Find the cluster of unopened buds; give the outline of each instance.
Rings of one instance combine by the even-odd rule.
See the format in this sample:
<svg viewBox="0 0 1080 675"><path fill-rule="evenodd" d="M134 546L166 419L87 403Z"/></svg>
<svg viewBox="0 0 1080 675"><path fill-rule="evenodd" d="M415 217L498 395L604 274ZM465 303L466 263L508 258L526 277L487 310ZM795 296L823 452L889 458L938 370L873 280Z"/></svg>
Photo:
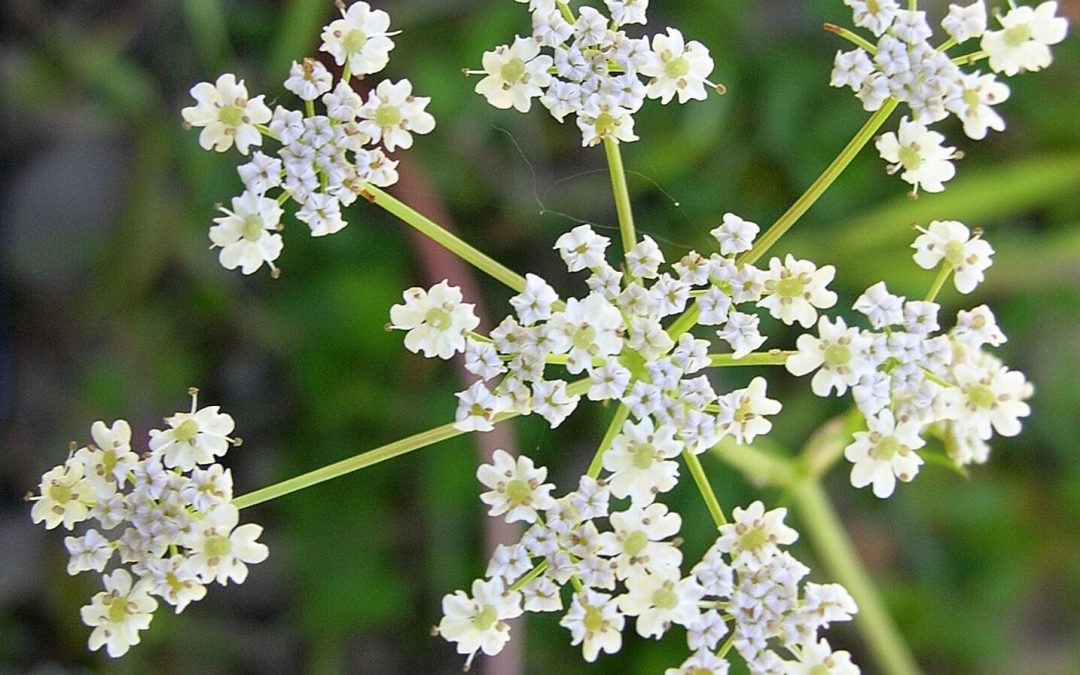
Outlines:
<svg viewBox="0 0 1080 675"><path fill-rule="evenodd" d="M209 231L223 266L250 274L266 263L276 276L284 205L291 200L314 237L345 227L341 209L364 195L514 289L511 313L484 335L472 306L450 282L408 289L390 311L390 328L402 331L407 350L440 360L461 357L476 381L456 395L455 432L490 431L501 419L535 413L555 429L586 399L609 404L614 414L592 462L574 490L556 498L545 468L501 450L476 471L490 515L528 526L519 542L498 546L482 579L444 598L437 631L468 658L499 653L510 638L508 621L526 612L564 612L560 622L588 662L621 649L628 616L642 638L661 638L676 625L685 629L689 658L666 673L727 674L733 649L755 674L859 672L846 651L833 650L821 631L856 614L856 602L841 585L806 582L809 569L784 549L799 537L784 521L786 509L767 510L760 500L725 517L698 457L723 442L746 452L782 409L760 375L729 391L709 371L736 366L783 367L821 397L850 395L866 429L854 431L845 449L852 485L884 498L917 475L933 438L957 467L987 461L992 437L1018 435L1033 386L986 350L1006 341L987 305L962 310L944 330L936 297L950 280L958 293L969 294L982 282L995 252L979 231L955 221L932 221L916 229L914 262L937 275L925 297L907 300L878 282L866 289L851 306L870 327L852 326L836 315L835 268L786 255L754 265L794 221L779 222L761 238L759 225L727 212L712 231L716 251L687 253L669 266L655 239L634 233L617 144L636 140L633 115L647 99L705 100L714 64L706 48L672 27L649 38L629 36L626 27L647 24L648 0L603 0L608 13L556 0L518 0L529 5L533 32L484 54L475 90L496 108L528 111L535 98L560 122L572 114L587 146L603 144L612 170L623 250L616 265L608 261L609 240L584 223L559 236L554 245L570 273L586 273L586 294L566 299L535 273L519 277L378 190L397 181L395 153L435 127L425 98L413 96L410 82L382 80L364 98L351 84L386 67L392 45L388 14L356 1L323 29L321 48L342 71L337 79L315 58L294 63L285 87L304 101L304 110L270 109L230 73L191 89L197 103L182 113L205 149L250 151L268 137L281 145L275 158L258 151L237 169L246 189ZM208 583L243 582L249 565L267 558L257 525L239 525L230 472L215 462L232 444L233 420L215 407L197 409L194 392L191 411L166 418L169 429L151 431L148 453L134 454L127 422L94 423L91 443L43 476L31 516L51 529L95 519L99 526L67 540L71 572L102 572L106 589L82 609L92 647L118 657L138 642L161 598L179 611L205 594ZM836 55L831 84L851 87L873 117L866 128L876 130L901 102L910 112L875 144L884 159L917 191L936 192L954 175L955 151L929 126L955 114L972 140L1005 126L994 109L1010 92L995 76L1044 69L1067 29L1053 2L1007 10L990 31L985 4L951 5L942 25L949 38L933 47L925 13L890 0L843 0L877 42L828 24L858 48ZM700 560L684 561L681 516L659 500L674 487L689 472L718 529ZM769 344L762 330L778 323L806 330L789 350ZM977 39L982 49L952 58L947 49ZM964 71L986 58L992 73Z"/></svg>
<svg viewBox="0 0 1080 675"><path fill-rule="evenodd" d="M38 495L31 495L33 521L51 529L61 526L70 531L82 523L94 523L81 536L67 536L64 543L70 556L66 571L72 575L87 571L101 573L104 587L81 611L82 622L93 628L88 644L93 651L104 646L109 656L119 657L140 641L139 632L148 628L160 597L179 612L206 595L207 584L241 583L248 577L247 565L264 561L269 549L257 541L263 527L253 524L238 525L239 511L232 503L232 473L215 461L240 440L230 437L235 421L216 406L198 408L194 389L190 412L179 412L165 419L168 429L150 431L147 451L140 455L132 450L130 425L123 419L108 425L99 420L91 426L92 443L82 447L73 443L67 460L42 476Z"/></svg>

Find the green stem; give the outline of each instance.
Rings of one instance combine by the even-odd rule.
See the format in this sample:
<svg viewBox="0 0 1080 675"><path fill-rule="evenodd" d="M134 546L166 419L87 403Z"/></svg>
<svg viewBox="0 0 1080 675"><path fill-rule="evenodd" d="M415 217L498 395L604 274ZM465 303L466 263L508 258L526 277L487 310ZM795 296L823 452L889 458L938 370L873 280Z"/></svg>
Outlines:
<svg viewBox="0 0 1080 675"><path fill-rule="evenodd" d="M841 26L826 22L823 26L826 31L833 33L845 39L866 51L871 55L877 54L877 47L861 36L854 32Z"/></svg>
<svg viewBox="0 0 1080 675"><path fill-rule="evenodd" d="M636 235L628 189L618 141L605 136L604 141L604 147L612 184L624 253L629 253L637 243Z"/></svg>
<svg viewBox="0 0 1080 675"><path fill-rule="evenodd" d="M606 432L590 464L586 474L594 479L598 477L602 467L602 457L622 428L623 424L628 417L630 410L626 405L620 403L617 408L614 416L610 423Z"/></svg>
<svg viewBox="0 0 1080 675"><path fill-rule="evenodd" d="M960 65L971 65L978 61L988 57L989 53L983 49L975 52L955 57L952 59L953 63Z"/></svg>
<svg viewBox="0 0 1080 675"><path fill-rule="evenodd" d="M565 0L557 0L557 6L563 17L569 24L574 24L576 20L570 8Z"/></svg>
<svg viewBox="0 0 1080 675"><path fill-rule="evenodd" d="M752 264L764 255L799 219L817 200L836 179L885 122L898 104L897 99L889 98L880 109L874 113L827 168L775 223L757 240L751 249L740 256L736 261L736 265Z"/></svg>
<svg viewBox="0 0 1080 675"><path fill-rule="evenodd" d="M541 575L546 570L548 563L546 558L536 565L528 572L514 582L507 590L509 592L519 591L530 582Z"/></svg>
<svg viewBox="0 0 1080 675"><path fill-rule="evenodd" d="M779 365L784 365L789 357L797 352L791 351L771 350L767 352L758 352L747 354L736 360L732 354L712 354L708 356L711 367L750 366Z"/></svg>
<svg viewBox="0 0 1080 675"><path fill-rule="evenodd" d="M673 340L677 341L680 336L693 328L700 314L700 309L695 301L692 305L685 310L667 329L667 333Z"/></svg>
<svg viewBox="0 0 1080 675"><path fill-rule="evenodd" d="M286 495L408 453L466 433L456 428L453 423L448 423L317 469L237 497L232 502L239 510ZM567 387L567 396L580 395L588 390L589 382L586 378L570 383ZM519 416L517 412L508 412L496 416L492 422L497 423Z"/></svg>
<svg viewBox="0 0 1080 675"><path fill-rule="evenodd" d="M519 292L523 290L525 283L524 278L434 222L379 188L369 184L362 188L371 201L442 246L468 263L514 290Z"/></svg>
<svg viewBox="0 0 1080 675"><path fill-rule="evenodd" d="M925 298L925 302L933 302L936 298L946 281L949 277L953 270L952 266L946 261L943 261L940 269Z"/></svg>
<svg viewBox="0 0 1080 675"><path fill-rule="evenodd" d="M919 668L888 612L871 579L853 547L828 496L817 480L807 480L793 486L790 494L808 537L831 576L849 591L859 608L856 623L867 642L882 672L888 675L917 675Z"/></svg>
<svg viewBox="0 0 1080 675"><path fill-rule="evenodd" d="M717 528L727 523L725 516L697 455L684 448L682 452L683 458Z"/></svg>

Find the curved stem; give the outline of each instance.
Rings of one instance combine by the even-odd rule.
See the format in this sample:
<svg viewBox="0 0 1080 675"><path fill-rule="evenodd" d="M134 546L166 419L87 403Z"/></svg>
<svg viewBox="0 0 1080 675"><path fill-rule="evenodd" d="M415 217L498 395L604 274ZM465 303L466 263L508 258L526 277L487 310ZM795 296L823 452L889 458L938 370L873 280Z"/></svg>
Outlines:
<svg viewBox="0 0 1080 675"><path fill-rule="evenodd" d="M877 53L877 47L861 36L848 29L838 25L826 22L822 27L827 31L833 33L845 39L869 53L871 56Z"/></svg>
<svg viewBox="0 0 1080 675"><path fill-rule="evenodd" d="M520 292L525 286L524 278L423 215L379 188L369 184L364 186L363 191L371 201L453 253L468 263L514 290Z"/></svg>
<svg viewBox="0 0 1080 675"><path fill-rule="evenodd" d="M925 298L925 302L934 302L944 284L949 277L953 270L952 266L945 261L943 261L940 269Z"/></svg>
<svg viewBox="0 0 1080 675"><path fill-rule="evenodd" d="M884 123L899 103L890 97L878 111L874 113L827 168L775 223L757 240L751 249L737 258L736 265L752 264L764 255L798 220L817 200L836 179Z"/></svg>
<svg viewBox="0 0 1080 675"><path fill-rule="evenodd" d="M618 141L605 137L604 142L605 153L609 168L624 253L628 253L637 243L635 229L625 173Z"/></svg>

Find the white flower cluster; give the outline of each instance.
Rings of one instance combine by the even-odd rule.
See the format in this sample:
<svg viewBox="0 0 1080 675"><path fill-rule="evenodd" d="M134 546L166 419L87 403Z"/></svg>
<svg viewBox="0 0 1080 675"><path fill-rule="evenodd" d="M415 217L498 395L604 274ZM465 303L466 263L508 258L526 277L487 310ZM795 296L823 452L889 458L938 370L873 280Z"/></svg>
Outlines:
<svg viewBox="0 0 1080 675"><path fill-rule="evenodd" d="M149 452L141 456L132 451L130 425L121 419L108 426L99 420L91 426L92 444L76 449L74 443L67 461L42 475L39 495L33 496L32 519L50 529L61 525L68 530L91 519L97 523L80 536L68 536L64 543L70 555L67 572L74 575L87 570L102 573L105 588L80 610L83 622L94 629L88 639L91 651L105 647L110 657L119 657L140 641L139 632L148 628L159 597L179 611L205 596L208 583L242 583L248 575L247 565L266 560L268 547L256 541L263 530L258 524L239 525L239 511L232 503L232 479L230 471L214 461L239 441L229 437L234 427L233 419L214 405L198 409L193 389L191 410L165 418L169 428L149 432Z"/></svg>
<svg viewBox="0 0 1080 675"><path fill-rule="evenodd" d="M939 307L935 302L907 300L890 293L881 281L859 296L853 308L867 317L874 330L848 327L842 318L818 320L818 335L800 335L796 352L787 359L786 368L798 377L814 372L811 387L818 396L843 395L849 388L857 406L867 420L868 431L858 433L844 454L852 462L851 481L856 488L871 485L877 497L891 496L897 480L912 481L923 461L916 451L924 445L923 435L929 433L940 436L951 459L959 466L987 461L992 434L1015 436L1021 429L1020 419L1031 413L1026 401L1033 389L1020 372L1007 369L1000 360L983 350L984 345L998 346L1007 340L986 304L959 312L954 327L940 334ZM981 280L993 253L990 245L956 221L933 221L914 242L916 263L927 270L940 266L952 276L957 291L969 294Z"/></svg>
<svg viewBox="0 0 1080 675"><path fill-rule="evenodd" d="M1009 87L996 79L995 72L1010 76L1021 72L1042 70L1052 62L1049 46L1064 40L1068 21L1056 15L1057 2L1044 2L1035 8L1011 6L1005 14L997 17L1002 29L989 31L986 6L982 0L963 6L952 4L941 25L950 38L937 48L930 43L932 32L923 11L901 9L896 0L844 0L853 11L855 25L870 30L877 38L877 44L837 53L830 85L853 89L867 111L879 110L890 98L908 105L912 116L902 118L898 131L885 133L877 142L878 151L888 164L890 173L896 172L917 191L939 192L956 171L950 160L956 159L955 148L944 146L944 136L926 127L955 114L969 139L982 140L989 129L1004 131L1005 120L991 107L1009 98ZM946 48L980 38L981 54L949 58ZM961 66L973 64L980 56L988 56L991 73L965 72Z"/></svg>
<svg viewBox="0 0 1080 675"><path fill-rule="evenodd" d="M683 575L679 535L683 518L655 499L655 489L626 493L619 485L617 472L606 481L583 476L577 490L556 500L550 494L554 486L544 482L547 472L522 455L516 459L498 449L491 464L478 467L477 478L489 491L480 495L493 516L531 524L518 543L497 547L484 577L473 582L471 597L461 590L444 597L438 632L471 661L479 650L488 655L498 653L510 638L507 620L528 612L565 612L559 623L570 631L572 644L581 645L585 661L594 662L600 653L619 652L627 617L634 617L639 636L659 639L675 625L684 627L691 656L678 668L669 668L666 673L727 673L726 653L732 645L756 673L782 673L831 659L839 668L828 672L847 674L859 672L845 651L833 653L817 633L834 621L848 621L856 610L854 601L840 585L801 584L809 570L781 548L797 539L797 533L783 523L785 508L766 512L760 501L733 512L734 522L720 527L718 537L699 562ZM629 422L620 437L633 444L633 456L649 460L679 444L654 434L643 436ZM769 643L774 640L798 660L785 662ZM630 496L619 510L612 510L612 500ZM562 590L569 585L573 588L567 608ZM604 457L620 452L618 439ZM717 651L725 636L731 643Z"/></svg>
<svg viewBox="0 0 1080 675"><path fill-rule="evenodd" d="M647 0L605 0L610 18L591 6L581 6L575 18L565 3L548 0L517 0L528 3L532 16L532 34L483 54L483 76L474 89L496 108L527 112L536 97L560 123L569 115L574 115L586 146L596 145L606 138L622 142L636 141L633 116L647 98L658 99L665 105L677 96L679 103L707 98L706 88L718 88L707 79L714 68L707 48L697 41L686 41L680 31L671 27L650 39L629 37L622 27L632 24L646 24Z"/></svg>
<svg viewBox="0 0 1080 675"><path fill-rule="evenodd" d="M780 404L766 397L764 378L755 378L748 387L718 396L702 371L711 364L710 342L685 333L672 337L663 324L664 319L683 312L694 297L698 324L720 328L713 333L734 351L724 357L738 359L764 344L757 315L737 309L747 304L765 308L784 323L812 327L818 310L834 306L837 296L826 288L835 273L831 265L820 268L805 260L772 258L767 270L733 263L735 254L748 249L759 227L729 213L713 232L722 250L707 258L692 251L666 272L659 271L665 259L655 241L646 235L626 256L624 272L607 264L603 255L610 241L583 224L560 237L555 245L571 272L589 270L589 294L562 302L553 288L537 275L527 274L524 291L510 299L516 315L506 317L487 337L470 332L479 323L457 289L442 282L428 291L416 287L405 292L406 304L391 308L391 327L408 331L404 345L411 351L446 359L464 351L466 368L480 379L459 394L456 422L458 429L488 431L501 413L540 414L554 429L577 407L583 393L593 401L618 400L641 422L636 433L674 440L674 455L684 446L697 455L728 435L743 444L772 429L766 416L779 412ZM588 377L573 386L561 378L548 376L549 365ZM627 460L627 471L637 471L635 462ZM612 462L621 454L616 450L608 455Z"/></svg>
<svg viewBox="0 0 1080 675"><path fill-rule="evenodd" d="M263 134L281 143L276 158L256 151L249 162L237 168L245 189L209 230L210 241L221 250L218 258L224 267L252 274L266 262L275 276L279 271L273 264L282 251L282 203L291 199L299 206L295 216L309 227L312 237L335 233L347 226L340 209L353 203L367 184L385 187L397 182L396 162L386 154L411 147L414 134L428 134L435 126L434 118L425 110L430 98L413 96L410 80L381 80L365 98L351 88L352 78L375 74L387 65L392 44L388 13L373 9L365 2L356 2L323 29L320 50L329 54L344 71L337 84L325 65L311 58L293 63L284 87L304 101L305 112L278 106L271 112L263 103L263 95L250 100L243 82L237 83L233 74L222 75L215 85L200 83L190 91L199 104L181 111L186 124L204 128L199 140L205 149L228 150L234 138L238 149L246 155L250 145L261 146ZM317 99L325 108L325 114L314 114Z"/></svg>

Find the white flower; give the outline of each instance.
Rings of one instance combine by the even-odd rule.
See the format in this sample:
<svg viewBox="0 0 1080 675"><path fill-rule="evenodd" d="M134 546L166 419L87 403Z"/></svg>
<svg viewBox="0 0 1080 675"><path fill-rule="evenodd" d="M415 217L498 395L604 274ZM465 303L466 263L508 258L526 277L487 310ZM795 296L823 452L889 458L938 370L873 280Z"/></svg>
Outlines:
<svg viewBox="0 0 1080 675"><path fill-rule="evenodd" d="M953 85L945 102L946 109L959 117L963 124L964 133L970 138L977 140L985 138L988 128L1000 131L1005 130L1005 122L991 106L1006 100L1011 92L1007 85L997 81L994 74L962 73Z"/></svg>
<svg viewBox="0 0 1080 675"><path fill-rule="evenodd" d="M559 253L570 272L596 268L605 264L604 253L611 239L596 234L589 225L580 225L565 233L556 240L554 247Z"/></svg>
<svg viewBox="0 0 1080 675"><path fill-rule="evenodd" d="M861 48L845 52L838 50L834 60L834 66L831 73L830 86L835 87L848 87L858 93L875 69L874 65L866 51Z"/></svg>
<svg viewBox="0 0 1080 675"><path fill-rule="evenodd" d="M1030 414L1030 407L1025 401L1031 394L1031 386L1020 372L1010 370L991 361L985 367L979 368L964 362L954 368L957 384L962 394L963 413L960 422L982 440L988 440L991 436L991 428L1002 436L1010 437L1019 434L1021 427L1020 418Z"/></svg>
<svg viewBox="0 0 1080 675"><path fill-rule="evenodd" d="M629 24L646 24L647 20L646 13L648 8L649 0L604 0L604 1L615 24L621 26Z"/></svg>
<svg viewBox="0 0 1080 675"><path fill-rule="evenodd" d="M481 465L477 470L477 479L490 490L480 495L481 501L490 506L489 516L496 517L506 514L506 522L522 521L532 523L537 521L537 512L553 507L556 501L549 495L554 485L544 482L548 469L541 467L535 467L532 460L524 455L515 459L503 450L496 450L492 455L493 463Z"/></svg>
<svg viewBox="0 0 1080 675"><path fill-rule="evenodd" d="M763 416L777 414L782 407L779 402L765 397L766 380L760 376L754 378L746 388L733 391L718 398L719 411L717 418L719 429L723 434L731 434L739 444L751 443L756 436L766 434L772 429L772 423Z"/></svg>
<svg viewBox="0 0 1080 675"><path fill-rule="evenodd" d="M866 353L870 343L870 338L862 334L855 328L849 328L840 316L834 323L824 316L818 322L819 338L808 334L800 335L796 342L797 352L788 357L784 365L790 373L796 376L803 376L815 369L820 368L812 379L811 388L816 395L826 397L835 386L838 395L845 393L848 387L857 383L863 375L873 371L875 366Z"/></svg>
<svg viewBox="0 0 1080 675"><path fill-rule="evenodd" d="M822 638L818 643L810 642L802 644L797 653L799 658L798 662L788 661L783 661L783 675L858 675L861 670L851 662L851 655L846 651L833 652L827 640Z"/></svg>
<svg viewBox="0 0 1080 675"><path fill-rule="evenodd" d="M984 278L983 272L993 264L990 259L994 252L991 245L977 236L972 237L967 227L956 221L932 221L927 229L920 228L921 234L912 245L915 250L914 259L917 264L924 269L932 269L943 261L953 270L953 278L956 289L962 293L970 293Z"/></svg>
<svg viewBox="0 0 1080 675"><path fill-rule="evenodd" d="M787 513L786 508L778 508L766 512L763 504L759 499L744 509L736 506L732 512L732 522L719 526L719 536L715 545L718 550L729 555L735 568L745 567L751 571L759 569L780 553L779 547L793 543L798 537L798 532L782 523Z"/></svg>
<svg viewBox="0 0 1080 675"><path fill-rule="evenodd" d="M582 147L597 145L607 138L623 142L631 142L638 139L633 130L634 121L631 110L623 106L617 97L609 95L593 94L586 99L581 109L577 112L576 123L583 135Z"/></svg>
<svg viewBox="0 0 1080 675"><path fill-rule="evenodd" d="M462 302L463 298L460 289L443 280L427 291L415 286L402 294L406 304L393 306L390 311L391 324L393 328L407 331L404 342L406 348L414 353L422 351L425 357L437 356L442 359L447 359L465 348L465 333L474 329L480 323L473 311L474 305Z"/></svg>
<svg viewBox="0 0 1080 675"><path fill-rule="evenodd" d="M521 591L523 597L524 611L529 612L550 612L563 610L563 606L559 587L549 577L541 576L526 584Z"/></svg>
<svg viewBox="0 0 1080 675"><path fill-rule="evenodd" d="M623 319L618 310L607 300L595 293L591 293L581 301L575 298L568 299L565 310L554 315L548 324L554 352L567 352L567 371L575 375L593 364L592 358L616 355L622 350L623 341L618 332L623 328Z"/></svg>
<svg viewBox="0 0 1080 675"><path fill-rule="evenodd" d="M955 159L955 148L942 146L945 137L939 133L930 131L922 124L916 121L909 121L906 116L900 120L899 133L889 132L879 137L875 144L881 157L890 163L889 172L894 173L902 169L901 178L914 186L915 191L921 188L928 192L941 192L944 188L943 183L955 176L955 168L950 160Z"/></svg>
<svg viewBox="0 0 1080 675"><path fill-rule="evenodd" d="M241 196L232 198L232 210L220 208L227 215L213 219L216 224L209 229L209 237L214 246L222 248L219 254L220 264L227 269L235 269L239 266L243 274L251 274L258 270L265 261L274 270L273 261L279 257L283 247L283 240L278 232L283 211L276 200L263 197L247 190Z"/></svg>
<svg viewBox="0 0 1080 675"><path fill-rule="evenodd" d="M435 128L435 119L424 110L430 101L430 97L416 97L412 95L412 86L409 80L405 79L395 83L385 79L370 93L367 103L357 111L357 115L361 120L357 126L357 131L370 137L372 143L382 142L388 152L392 152L397 148L410 148L413 142L411 133L426 134Z"/></svg>
<svg viewBox="0 0 1080 675"><path fill-rule="evenodd" d="M151 586L150 591L175 607L175 613L180 614L191 602L200 600L206 596L206 588L193 567L184 555L173 555L167 558L156 558L145 561L146 573L142 576Z"/></svg>
<svg viewBox="0 0 1080 675"><path fill-rule="evenodd" d="M389 31L390 16L384 11L371 9L367 2L354 2L347 10L342 10L342 18L332 22L323 28L319 50L329 53L334 59L338 66L345 65L354 76L361 76L375 73L383 69L389 61L389 52L395 47L389 36L396 34Z"/></svg>
<svg viewBox="0 0 1080 675"><path fill-rule="evenodd" d="M485 572L486 576L490 578L499 577L509 584L527 572L533 567L526 547L521 543L513 545L501 545L496 546Z"/></svg>
<svg viewBox="0 0 1080 675"><path fill-rule="evenodd" d="M621 632L626 618L619 612L616 602L608 595L587 588L575 594L568 612L558 623L571 631L572 645L582 645L584 659L590 663L595 661L600 651L607 653L617 653L623 644Z"/></svg>
<svg viewBox="0 0 1080 675"><path fill-rule="evenodd" d="M576 407L580 399L579 395L569 396L567 392L567 384L564 380L535 381L532 390L532 397L533 411L545 418L553 429L559 426Z"/></svg>
<svg viewBox="0 0 1080 675"><path fill-rule="evenodd" d="M442 604L443 616L437 628L438 633L448 641L457 642L457 653L468 655L465 668L468 669L478 650L489 656L499 653L509 640L510 625L505 621L522 615L521 593L517 591L508 591L502 579L496 578L488 581L478 580L473 581L471 598L460 590L443 597Z"/></svg>
<svg viewBox="0 0 1080 675"><path fill-rule="evenodd" d="M940 22L946 33L958 43L962 43L969 39L981 37L987 28L987 12L983 0L978 0L965 7L953 4L949 4L948 15Z"/></svg>
<svg viewBox="0 0 1080 675"><path fill-rule="evenodd" d="M636 617L636 631L643 637L660 638L674 622L685 627L693 623L701 613L697 603L706 593L692 576L680 579L676 568L659 573L646 572L633 574L625 579L626 593L618 597L619 607L625 614Z"/></svg>
<svg viewBox="0 0 1080 675"><path fill-rule="evenodd" d="M760 319L756 315L733 311L728 316L725 326L716 334L733 348L733 358L738 359L752 352L766 342L766 337L760 334L759 329Z"/></svg>
<svg viewBox="0 0 1080 675"><path fill-rule="evenodd" d="M608 516L610 490L605 481L597 480L587 475L580 477L578 489L568 495L570 504L582 520L594 519Z"/></svg>
<svg viewBox="0 0 1080 675"><path fill-rule="evenodd" d="M884 409L877 416L867 418L868 431L855 433L853 442L845 448L845 457L853 463L850 479L854 487L861 488L873 483L873 493L880 498L887 498L894 491L896 479L909 483L915 476L924 460L914 451L926 444L919 435L920 423L914 420L901 420L898 424L890 410Z"/></svg>
<svg viewBox="0 0 1080 675"><path fill-rule="evenodd" d="M397 182L398 176L396 169L399 161L389 159L379 147L372 149L364 149L356 152L355 158L357 174L359 178L378 187L387 187Z"/></svg>
<svg viewBox="0 0 1080 675"><path fill-rule="evenodd" d="M485 381L505 372L506 368L500 359L498 351L491 343L467 339L464 351L466 370L476 375Z"/></svg>
<svg viewBox="0 0 1080 675"><path fill-rule="evenodd" d="M928 336L939 329L938 316L941 307L937 303L924 301L907 301L904 305L904 328L911 333L924 337Z"/></svg>
<svg viewBox="0 0 1080 675"><path fill-rule="evenodd" d="M999 346L1008 340L1000 329L992 312L987 305L981 305L969 311L962 310L958 312L956 324L950 334L955 339L972 347L977 348L985 344Z"/></svg>
<svg viewBox="0 0 1080 675"><path fill-rule="evenodd" d="M70 557L67 569L68 575L74 575L84 571L93 570L97 572L102 572L112 556L115 546L95 529L89 529L83 537L65 537L64 543Z"/></svg>
<svg viewBox="0 0 1080 675"><path fill-rule="evenodd" d="M233 441L228 435L234 430L233 417L221 412L219 406L210 406L196 410L197 398L193 393L191 411L187 413L178 413L164 420L171 427L163 431L155 429L150 431L149 450L155 455L160 457L165 467L178 468L184 472L192 470L195 466L212 463L215 457L224 455Z"/></svg>
<svg viewBox="0 0 1080 675"><path fill-rule="evenodd" d="M678 567L682 560L682 554L672 543L662 541L678 534L682 523L681 518L677 513L669 512L667 506L657 501L645 507L632 504L624 511L611 513L609 517L612 531L600 534L601 554L613 557L614 570L617 578L624 579L643 570L654 572L678 572Z"/></svg>
<svg viewBox="0 0 1080 675"><path fill-rule="evenodd" d="M307 224L311 231L312 236L324 236L338 232L347 225L341 216L339 200L334 195L318 192L311 193L296 214L297 219Z"/></svg>
<svg viewBox="0 0 1080 675"><path fill-rule="evenodd" d="M158 603L147 592L147 585L141 581L133 585L130 573L124 569L117 569L102 578L106 590L95 595L90 604L81 608L80 613L83 623L94 628L89 638L89 647L93 652L104 646L109 656L115 658L122 656L134 645L140 643L139 632L148 628Z"/></svg>
<svg viewBox="0 0 1080 675"><path fill-rule="evenodd" d="M630 371L619 363L617 358L609 357L601 366L590 368L589 373L590 386L587 395L590 400L607 400L621 397L626 390L632 376Z"/></svg>
<svg viewBox="0 0 1080 675"><path fill-rule="evenodd" d="M721 225L709 232L717 241L720 246L721 253L725 255L733 255L750 249L756 236L760 230L759 226L755 223L745 220L733 213L728 212L723 215Z"/></svg>
<svg viewBox="0 0 1080 675"><path fill-rule="evenodd" d="M625 255L628 273L635 277L650 279L655 279L658 275L659 266L664 262L664 257L655 241L650 236L646 235Z"/></svg>
<svg viewBox="0 0 1080 675"><path fill-rule="evenodd" d="M531 106L531 99L540 96L544 87L552 81L548 70L553 64L552 57L540 54L540 44L534 38L518 36L510 46L503 45L483 54L482 63L486 76L477 83L474 90L485 97L490 105L502 109L513 107L520 112L528 112Z"/></svg>
<svg viewBox="0 0 1080 675"><path fill-rule="evenodd" d="M1066 35L1068 24L1065 18L1055 16L1058 2L1042 2L1034 9L1028 6L1012 7L1004 16L999 18L1003 30L985 32L979 46L989 54L989 63L992 70L1011 76L1023 71L1036 71L1046 67L1051 63L1052 57L1049 46L1061 42Z"/></svg>
<svg viewBox="0 0 1080 675"><path fill-rule="evenodd" d="M874 34L879 36L889 28L895 17L899 6L896 0L844 0L844 4L852 8L854 25L870 29Z"/></svg>
<svg viewBox="0 0 1080 675"><path fill-rule="evenodd" d="M878 282L867 289L854 303L853 308L866 316L875 329L880 330L887 326L898 325L903 322L903 304L905 298L891 294L888 290L884 282Z"/></svg>
<svg viewBox="0 0 1080 675"><path fill-rule="evenodd" d="M714 65L707 48L699 42L693 40L686 44L680 31L669 27L666 34L654 34L652 41L652 55L640 69L640 74L651 78L646 91L648 98L659 98L662 104L666 104L678 93L679 103L685 103L689 100L703 100L708 97L705 89L706 81L713 69Z"/></svg>
<svg viewBox="0 0 1080 675"><path fill-rule="evenodd" d="M215 580L222 585L227 585L229 580L242 584L248 575L246 564L254 564L264 561L268 556L268 547L256 541L262 532L262 526L250 523L238 526L239 512L233 504L219 504L205 515L203 519L195 522L192 530L185 538L185 544L191 551L188 558L190 569L204 584Z"/></svg>
<svg viewBox="0 0 1080 675"><path fill-rule="evenodd" d="M285 88L292 92L304 101L313 101L331 89L333 78L323 64L313 59L307 58L302 64L295 61L291 65L289 78L284 83Z"/></svg>
<svg viewBox="0 0 1080 675"><path fill-rule="evenodd" d="M608 480L613 496L621 498L629 496L637 505L645 505L654 501L656 493L670 491L677 484L678 464L670 460L681 452L683 445L674 439L674 428L666 425L655 428L651 419L645 418L636 424L627 421L609 449L603 455L603 467L614 474Z"/></svg>
<svg viewBox="0 0 1080 675"><path fill-rule="evenodd" d="M509 409L511 403L504 397L493 394L481 381L477 381L465 391L456 394L459 400L458 406L456 410L454 427L462 431L491 431L494 427L493 423L496 415Z"/></svg>
<svg viewBox="0 0 1080 675"><path fill-rule="evenodd" d="M713 653L708 649L700 649L689 657L677 668L669 668L665 670L665 675L727 675L729 671L729 662Z"/></svg>
<svg viewBox="0 0 1080 675"><path fill-rule="evenodd" d="M269 156L259 151L253 153L251 161L237 167L238 174L247 191L262 195L269 189L280 185L284 165L280 159Z"/></svg>
<svg viewBox="0 0 1080 675"><path fill-rule="evenodd" d="M789 253L783 263L775 257L770 260L768 276L765 285L767 296L758 302L758 306L767 308L772 316L791 326L796 321L805 328L811 327L817 318L816 308L825 309L835 305L837 298L836 294L825 287L835 277L835 268L829 264L818 269L811 261L797 260Z"/></svg>
<svg viewBox="0 0 1080 675"><path fill-rule="evenodd" d="M552 287L542 278L532 273L527 273L525 278L526 282L522 292L510 298L510 303L513 307L522 325L528 326L538 321L544 321L550 318L554 303L558 301L558 295Z"/></svg>
<svg viewBox="0 0 1080 675"><path fill-rule="evenodd" d="M186 123L194 127L203 127L199 140L201 146L205 149L212 149L223 152L227 150L235 143L238 150L246 155L251 145L261 146L262 137L255 125L268 123L273 115L264 103L262 95L249 99L247 90L242 80L238 83L234 75L227 73L220 76L213 85L207 82L202 82L194 86L190 92L198 105L184 108L181 113Z"/></svg>
<svg viewBox="0 0 1080 675"><path fill-rule="evenodd" d="M713 609L702 613L687 626L687 643L690 648L706 653L710 650L715 648L719 642L728 632L728 627L717 610ZM713 595L706 587L705 595Z"/></svg>
<svg viewBox="0 0 1080 675"><path fill-rule="evenodd" d="M900 10L896 12L892 28L892 34L899 39L908 44L913 45L924 43L933 33L926 20L926 13L922 11Z"/></svg>

